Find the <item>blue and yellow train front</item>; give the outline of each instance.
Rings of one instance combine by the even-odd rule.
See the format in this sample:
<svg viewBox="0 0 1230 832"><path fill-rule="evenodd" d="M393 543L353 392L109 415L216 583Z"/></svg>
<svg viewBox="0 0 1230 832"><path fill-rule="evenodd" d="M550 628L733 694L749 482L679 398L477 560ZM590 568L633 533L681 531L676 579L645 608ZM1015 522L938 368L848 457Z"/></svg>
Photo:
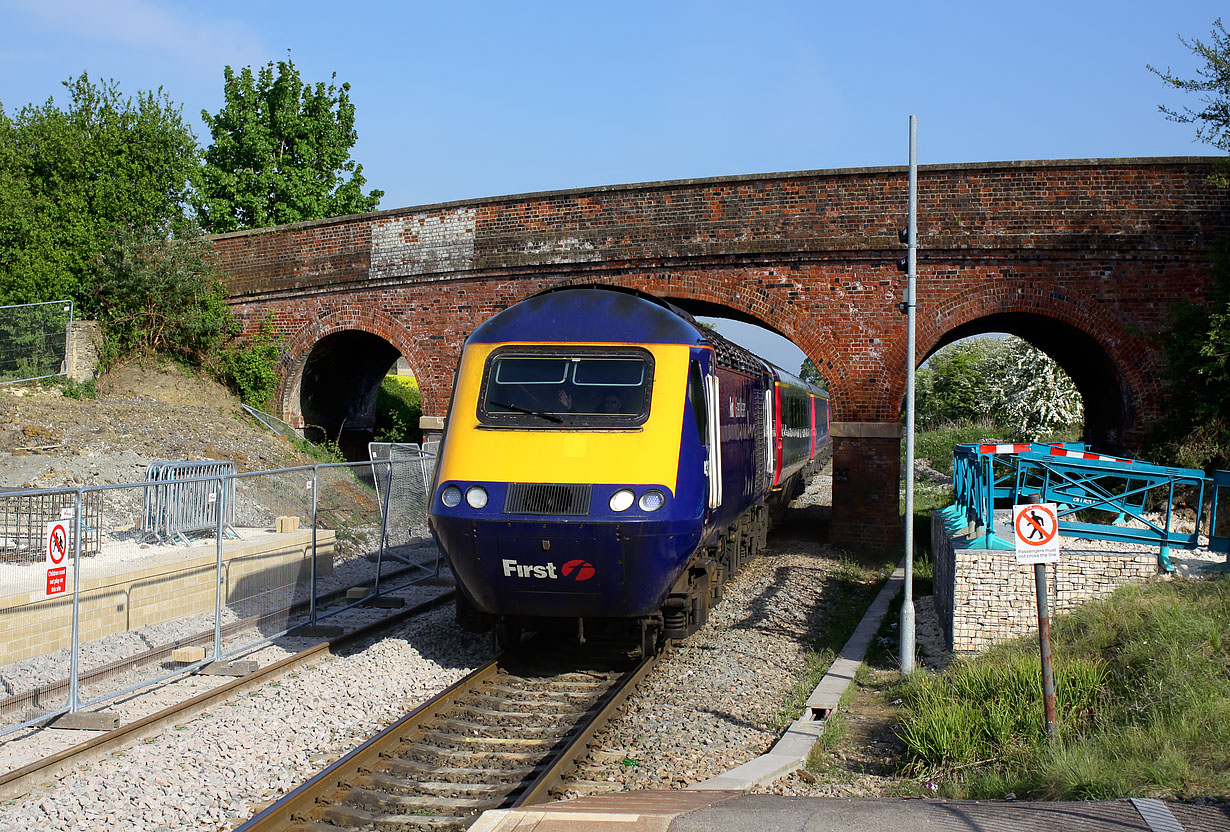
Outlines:
<svg viewBox="0 0 1230 832"><path fill-rule="evenodd" d="M698 351L694 330L674 315L637 297L595 290L591 309L570 292L566 308L550 294L514 306L474 332L463 351L440 457L430 513L433 529L466 598L480 613L513 618L626 618L650 615L658 610L701 538L706 508L705 454L688 392L690 368ZM601 331L609 340L528 340L527 331L573 336ZM646 316L662 325L647 331L645 325Z"/></svg>

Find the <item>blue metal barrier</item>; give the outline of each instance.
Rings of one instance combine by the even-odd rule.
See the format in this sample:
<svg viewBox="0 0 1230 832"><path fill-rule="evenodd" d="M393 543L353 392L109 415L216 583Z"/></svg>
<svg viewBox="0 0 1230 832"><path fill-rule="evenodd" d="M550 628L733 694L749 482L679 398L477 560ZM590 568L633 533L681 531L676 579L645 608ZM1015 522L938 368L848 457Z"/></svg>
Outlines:
<svg viewBox="0 0 1230 832"><path fill-rule="evenodd" d="M994 510L1025 502L1050 502L1059 506L1059 531L1065 536L1159 546L1159 564L1165 571L1174 571L1169 559L1170 548L1198 548L1205 521L1205 489L1208 484L1213 499L1207 517L1212 551L1230 551L1230 472L1218 471L1209 479L1199 470L1166 466L1090 452L1083 443L1043 444L1037 443L959 445L954 448L954 504L942 512L950 533L961 537L971 522L976 526L966 546L993 549L1014 549L1014 543L994 533ZM1194 533L1176 532L1172 520L1177 489L1192 499L1197 509ZM1161 515L1161 521L1149 518L1148 509ZM1096 522L1099 512L1107 516L1107 522ZM1129 526L1128 517L1138 522Z"/></svg>

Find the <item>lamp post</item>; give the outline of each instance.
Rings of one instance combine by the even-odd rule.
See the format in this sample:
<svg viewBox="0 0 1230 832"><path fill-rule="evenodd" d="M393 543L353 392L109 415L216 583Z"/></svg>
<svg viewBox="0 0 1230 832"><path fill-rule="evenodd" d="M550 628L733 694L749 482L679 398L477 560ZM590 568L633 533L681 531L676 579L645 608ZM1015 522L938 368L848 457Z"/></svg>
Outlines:
<svg viewBox="0 0 1230 832"><path fill-rule="evenodd" d="M909 175L908 228L906 232L907 254L907 282L904 309L907 316L907 379L905 436L906 440L905 539L905 568L904 597L900 617L900 666L902 672L908 674L914 670L915 648L915 614L912 589L914 536L913 519L914 492L915 350L916 268L917 236L917 116L912 114L909 118Z"/></svg>

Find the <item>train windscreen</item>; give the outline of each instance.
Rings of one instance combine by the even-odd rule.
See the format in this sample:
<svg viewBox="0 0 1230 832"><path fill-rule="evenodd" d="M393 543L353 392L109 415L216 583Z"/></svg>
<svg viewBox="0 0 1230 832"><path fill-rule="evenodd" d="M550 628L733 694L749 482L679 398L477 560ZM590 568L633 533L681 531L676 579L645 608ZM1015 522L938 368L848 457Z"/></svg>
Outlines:
<svg viewBox="0 0 1230 832"><path fill-rule="evenodd" d="M534 352L500 351L493 353L486 366L478 412L479 421L485 424L514 427L626 427L643 423L648 416L653 366L652 356L645 350L615 352L605 351Z"/></svg>

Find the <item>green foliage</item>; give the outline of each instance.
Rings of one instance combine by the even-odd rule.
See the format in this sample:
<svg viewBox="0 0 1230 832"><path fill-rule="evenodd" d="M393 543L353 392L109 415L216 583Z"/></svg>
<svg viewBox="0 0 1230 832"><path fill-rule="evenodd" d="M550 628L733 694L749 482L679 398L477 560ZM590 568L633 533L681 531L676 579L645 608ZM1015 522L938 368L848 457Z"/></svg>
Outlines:
<svg viewBox="0 0 1230 832"><path fill-rule="evenodd" d="M377 189L364 196L362 168L349 157L357 138L354 107L349 98L349 84L304 84L295 65L289 60L267 65L254 74L249 66L236 73L228 66L224 69L226 103L216 116L201 112L212 134L213 144L206 150L193 203L203 227L217 233L369 211L376 208L383 193Z"/></svg>
<svg viewBox="0 0 1230 832"><path fill-rule="evenodd" d="M232 329L230 342L218 351L215 359L217 373L230 387L236 391L244 402L259 410L272 412L274 395L279 375L279 367L283 337L275 332L271 317L266 317L255 336L245 341L239 341L237 327Z"/></svg>
<svg viewBox="0 0 1230 832"><path fill-rule="evenodd" d="M376 407L376 441L387 442L420 442L422 437L419 422L421 415L421 401L417 380L408 376L387 375L383 380L377 392Z"/></svg>
<svg viewBox="0 0 1230 832"><path fill-rule="evenodd" d="M799 376L802 380L810 383L822 389L827 389L827 381L820 374L818 370L810 358L804 358L799 370Z"/></svg>
<svg viewBox="0 0 1230 832"><path fill-rule="evenodd" d="M113 80L95 86L85 74L64 83L70 98L67 109L60 109L52 99L40 106L26 105L12 119L0 108L0 304L10 304L72 297L85 318L97 314L97 277L103 252L111 247L116 228L172 227L183 221L189 178L199 159L194 135L182 119L181 110L161 92L139 92L135 99L124 97Z"/></svg>
<svg viewBox="0 0 1230 832"><path fill-rule="evenodd" d="M210 248L193 225L187 223L177 236L164 226L120 227L112 235L112 246L100 255L97 286L92 299L105 337L104 355L109 361L133 353L170 355L198 365L220 342L232 320L223 288L212 263Z"/></svg>
<svg viewBox="0 0 1230 832"><path fill-rule="evenodd" d="M999 425L1016 439L1034 441L1049 433L1080 422L1083 418L1080 395L1071 380L1053 360L1020 338L971 338L951 344L934 354L916 376L916 410L918 428L926 430L959 424L993 423Z"/></svg>
<svg viewBox="0 0 1230 832"><path fill-rule="evenodd" d="M1224 242L1213 252L1210 271L1211 285L1204 297L1181 303L1173 309L1169 326L1161 339L1167 361L1166 398L1163 418L1155 427L1150 438L1150 454L1181 466L1205 469L1230 467L1230 243Z"/></svg>
<svg viewBox="0 0 1230 832"><path fill-rule="evenodd" d="M917 674L903 681L898 691L906 706L902 735L912 755L911 770L938 779L943 794L960 797L999 797L1011 790L1021 797L1073 799L1143 796L1165 792L1178 797L1230 793L1230 637L1230 581L1220 579L1129 587L1053 621L1060 745L1052 748L1043 731L1037 636L1018 640L933 677Z"/></svg>
<svg viewBox="0 0 1230 832"><path fill-rule="evenodd" d="M1223 151L1230 151L1230 39L1220 18L1214 22L1208 42L1179 38L1180 42L1194 54L1205 62L1195 78L1186 79L1175 76L1168 68L1164 73L1151 65L1147 68L1160 77L1168 86L1186 92L1199 94L1200 106L1194 109L1184 106L1181 112L1162 106L1158 107L1170 121L1195 124L1197 140L1207 143ZM1214 179L1223 186L1230 185L1230 170L1224 165Z"/></svg>

